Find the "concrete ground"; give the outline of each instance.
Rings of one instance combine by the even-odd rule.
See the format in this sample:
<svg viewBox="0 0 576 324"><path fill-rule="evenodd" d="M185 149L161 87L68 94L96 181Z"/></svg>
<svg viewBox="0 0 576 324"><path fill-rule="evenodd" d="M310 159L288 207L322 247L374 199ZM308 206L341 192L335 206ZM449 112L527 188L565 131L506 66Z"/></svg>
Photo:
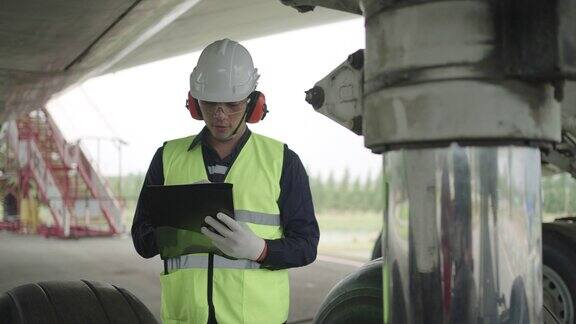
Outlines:
<svg viewBox="0 0 576 324"><path fill-rule="evenodd" d="M46 239L42 237L29 235L17 235L6 232L0 232L0 293L22 284L51 280L77 280L82 279L106 282L128 289L134 294L159 318L160 308L160 291L159 276L162 268L159 257L146 260L137 255L128 236L109 238L90 238L74 240ZM306 267L290 270L291 280L291 308L288 323L310 323L324 298L332 287L341 279L358 268L363 263L356 261L332 256L320 255L314 263Z"/></svg>

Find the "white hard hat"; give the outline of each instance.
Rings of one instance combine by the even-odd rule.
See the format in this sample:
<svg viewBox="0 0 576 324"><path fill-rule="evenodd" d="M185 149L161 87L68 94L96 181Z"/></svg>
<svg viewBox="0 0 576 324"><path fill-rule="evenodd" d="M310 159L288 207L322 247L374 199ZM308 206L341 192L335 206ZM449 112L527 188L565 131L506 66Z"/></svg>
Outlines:
<svg viewBox="0 0 576 324"><path fill-rule="evenodd" d="M257 81L259 77L255 68L250 54L247 49L237 42L227 39L216 41L209 45L202 51L197 64L190 76L190 92L191 96L199 100L218 102L233 102L242 100L246 98L256 89Z"/></svg>

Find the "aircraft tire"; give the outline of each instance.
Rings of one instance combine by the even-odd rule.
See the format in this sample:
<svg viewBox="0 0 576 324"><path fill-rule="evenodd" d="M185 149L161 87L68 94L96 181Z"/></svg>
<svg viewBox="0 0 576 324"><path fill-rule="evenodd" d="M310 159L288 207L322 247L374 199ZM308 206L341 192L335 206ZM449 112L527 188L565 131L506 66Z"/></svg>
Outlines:
<svg viewBox="0 0 576 324"><path fill-rule="evenodd" d="M60 324L93 323L157 324L158 323L147 307L132 294L126 290L109 284L82 280L80 281L49 281L22 285L0 295L0 322L17 324L24 323Z"/></svg>
<svg viewBox="0 0 576 324"><path fill-rule="evenodd" d="M314 323L319 324L343 324L356 323L369 324L376 323L381 324L383 320L382 268L381 258L370 262L365 265L339 282L330 292L321 306L316 316Z"/></svg>

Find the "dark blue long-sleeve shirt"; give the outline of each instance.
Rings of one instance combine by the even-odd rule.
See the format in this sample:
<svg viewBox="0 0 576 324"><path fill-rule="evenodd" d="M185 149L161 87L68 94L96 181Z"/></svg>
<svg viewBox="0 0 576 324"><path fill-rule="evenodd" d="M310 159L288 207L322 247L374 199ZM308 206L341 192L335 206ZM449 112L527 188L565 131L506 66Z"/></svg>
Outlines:
<svg viewBox="0 0 576 324"><path fill-rule="evenodd" d="M307 174L297 154L284 145L284 158L280 183L281 190L278 202L280 213L281 224L284 234L284 238L273 240L266 240L268 248L268 255L262 262L262 267L275 270L307 265L315 260L319 238L319 228L315 217L312 199ZM218 155L210 146L206 140L207 129L205 127L191 144L190 149L197 145L202 145L205 166L211 182L223 182L227 172L252 133L247 128L237 145L230 155L221 160ZM141 192L137 205L131 232L135 248L142 257L151 258L159 253L156 240L154 229L149 220L147 203ZM152 160L144 181L143 188L148 185L164 185L163 164L162 159L163 147L159 147Z"/></svg>

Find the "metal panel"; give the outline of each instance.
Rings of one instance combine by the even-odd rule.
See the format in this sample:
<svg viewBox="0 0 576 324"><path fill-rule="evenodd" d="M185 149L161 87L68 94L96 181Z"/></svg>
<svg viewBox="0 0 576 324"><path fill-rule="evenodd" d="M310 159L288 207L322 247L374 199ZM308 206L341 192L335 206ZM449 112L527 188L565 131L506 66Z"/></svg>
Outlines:
<svg viewBox="0 0 576 324"><path fill-rule="evenodd" d="M45 105L52 95L72 85L101 74L163 28L189 9L200 0L167 0L163 1L145 0L139 0L138 5L123 13L118 13L122 17L111 26L102 26L96 41L92 40L83 47L80 53L60 71L45 72L16 70L9 68L4 71L0 67L0 77L6 77L10 88L6 90L4 96L5 106L0 117L0 121ZM69 38L64 35L64 41L57 38L51 40L61 45L57 56L62 57L67 53L66 42ZM58 26L67 29L75 26L67 21L62 21ZM17 12L16 17L24 19L23 12ZM32 47L25 50L28 52L35 52L36 48Z"/></svg>
<svg viewBox="0 0 576 324"><path fill-rule="evenodd" d="M539 149L513 146L489 147L461 147L454 144L446 148L395 151L386 153L384 157L388 191L383 241L384 266L386 323L444 323L492 323L542 323L542 318L540 168Z"/></svg>
<svg viewBox="0 0 576 324"><path fill-rule="evenodd" d="M405 78L414 79L419 73L418 69L436 67L472 65L488 60L492 56L496 45L492 15L492 9L489 3L478 1L446 1L444 2L432 2L414 6L394 8L381 12L366 20L366 65L365 79L367 84L382 74L403 73ZM448 74L443 78L455 78Z"/></svg>
<svg viewBox="0 0 576 324"><path fill-rule="evenodd" d="M505 0L500 3L502 22L502 48L506 73L523 78L535 79L554 78L558 79L567 77L573 80L576 79L576 41L573 36L576 31L576 2L569 0L548 1L532 0Z"/></svg>
<svg viewBox="0 0 576 324"><path fill-rule="evenodd" d="M192 52L200 49L214 40L225 38L243 40L306 27L358 17L351 14L324 8L317 8L305 14L300 14L295 10L282 4L277 0L245 0L241 1L219 0L200 1L201 2L170 25L149 40L124 59L112 67L110 71L116 71L146 63Z"/></svg>
<svg viewBox="0 0 576 324"><path fill-rule="evenodd" d="M364 96L364 125L365 145L375 152L381 152L392 145L419 144L435 142L466 141L482 140L486 141L525 140L536 139L552 141L560 141L560 107L553 97L553 88L548 85L534 85L517 81L485 82L470 80L453 80L455 81L432 82L402 87L386 89Z"/></svg>
<svg viewBox="0 0 576 324"><path fill-rule="evenodd" d="M77 57L111 25L124 14L137 0L101 0L97 1L35 0L2 0L0 4L0 69L5 69L27 71L61 71Z"/></svg>
<svg viewBox="0 0 576 324"><path fill-rule="evenodd" d="M365 80L364 89L364 133L366 146L378 153L390 148L409 145L445 145L451 141L465 142L518 141L559 142L561 135L559 92L558 83L546 80L539 82L527 82L508 77L503 63L501 3L481 0L471 1L454 0L448 1L401 1L392 6L390 1L378 12L376 2L366 0L367 6L366 18ZM511 30L508 35L521 37L523 31ZM520 50L526 49L523 42Z"/></svg>
<svg viewBox="0 0 576 324"><path fill-rule="evenodd" d="M306 15L301 15L293 9L283 5L279 1L261 0L230 1L226 0L167 0L77 1L73 0L27 1L0 1L0 86L0 110L0 122L43 106L54 94L94 76L190 52L199 49L213 40L226 37L241 40L299 28L352 18L351 14L320 8Z"/></svg>

